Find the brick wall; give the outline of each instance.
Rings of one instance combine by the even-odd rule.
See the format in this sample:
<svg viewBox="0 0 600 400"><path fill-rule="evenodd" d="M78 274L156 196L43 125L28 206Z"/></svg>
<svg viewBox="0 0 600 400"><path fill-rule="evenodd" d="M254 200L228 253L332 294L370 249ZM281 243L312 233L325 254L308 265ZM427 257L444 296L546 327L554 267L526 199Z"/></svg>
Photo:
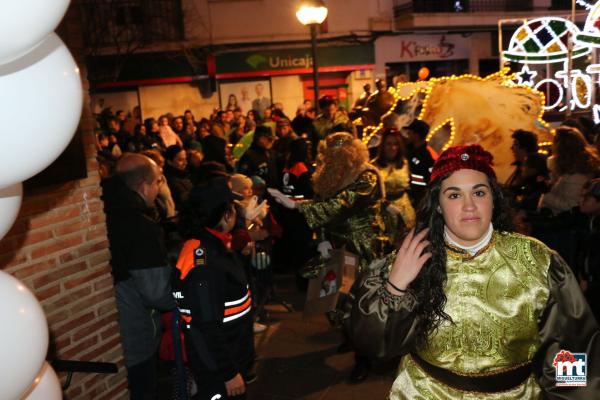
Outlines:
<svg viewBox="0 0 600 400"><path fill-rule="evenodd" d="M50 332L50 356L63 359L112 362L118 363L120 373L108 375L76 373L65 395L67 399L113 400L127 397L126 378L121 347L114 293L109 263L110 258L98 175L93 132L94 124L90 111L85 69L81 67L85 93L84 106L80 128L83 133L87 163L87 178L39 190L33 193L26 193L18 219L6 237L0 241L0 268L22 280L33 292L41 303L47 316ZM59 32L76 58L80 59L76 40L69 40L77 37L77 26L80 20L72 6Z"/></svg>

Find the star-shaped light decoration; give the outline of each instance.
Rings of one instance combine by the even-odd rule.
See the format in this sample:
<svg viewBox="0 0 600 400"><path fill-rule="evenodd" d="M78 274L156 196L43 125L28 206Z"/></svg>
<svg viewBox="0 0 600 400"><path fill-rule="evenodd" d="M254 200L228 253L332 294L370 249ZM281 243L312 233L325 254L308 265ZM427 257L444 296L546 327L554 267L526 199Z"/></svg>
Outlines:
<svg viewBox="0 0 600 400"><path fill-rule="evenodd" d="M526 65L525 64L519 73L517 73L518 84L523 84L531 86L535 85L534 84L533 78L539 74L535 71L530 70L528 66Z"/></svg>
<svg viewBox="0 0 600 400"><path fill-rule="evenodd" d="M585 9L589 11L592 7L593 9L593 4L590 3L590 2L582 0L576 0L576 3L581 6L585 8Z"/></svg>

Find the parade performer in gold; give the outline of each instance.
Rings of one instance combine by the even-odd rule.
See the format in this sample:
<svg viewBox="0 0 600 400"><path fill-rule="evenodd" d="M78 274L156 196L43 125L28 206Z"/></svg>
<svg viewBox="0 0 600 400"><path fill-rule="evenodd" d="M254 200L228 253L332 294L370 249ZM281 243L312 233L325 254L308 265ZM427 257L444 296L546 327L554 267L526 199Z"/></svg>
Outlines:
<svg viewBox="0 0 600 400"><path fill-rule="evenodd" d="M600 332L572 272L558 254L535 239L514 233L511 229L506 207L492 167L492 155L478 145L451 147L440 156L433 168L430 188L417 217L417 228L406 237L399 251L373 264L357 291L352 316L353 337L356 348L371 356L402 356L398 374L390 393L390 399L593 399L600 393ZM575 377L588 386L561 386Z"/></svg>
<svg viewBox="0 0 600 400"><path fill-rule="evenodd" d="M359 259L359 274L371 262L382 255L385 239L384 232L385 228L381 213L381 206L386 194L383 183L376 168L368 163L368 150L360 140L345 132L330 134L319 145L316 170L313 176L313 187L316 199L305 201L295 202L277 190L269 189L270 194L282 205L291 209L297 209L305 218L310 228L318 231L320 259L308 264L312 268L303 275L308 278L316 277L325 264L328 251L332 248L343 248L357 255ZM357 382L366 378L371 367L367 358L357 355L357 364L351 375L351 380ZM345 309L351 307L351 300L346 302L333 314L335 322L343 323Z"/></svg>
<svg viewBox="0 0 600 400"><path fill-rule="evenodd" d="M371 163L378 168L385 186L387 208L385 210L389 212L383 214L386 221L387 234L394 245L399 241L401 232L405 231L414 227L416 215L408 194L410 189L411 173L407 159L407 154L405 149L403 140L399 131L393 127L385 129L382 135L382 139L377 157Z"/></svg>

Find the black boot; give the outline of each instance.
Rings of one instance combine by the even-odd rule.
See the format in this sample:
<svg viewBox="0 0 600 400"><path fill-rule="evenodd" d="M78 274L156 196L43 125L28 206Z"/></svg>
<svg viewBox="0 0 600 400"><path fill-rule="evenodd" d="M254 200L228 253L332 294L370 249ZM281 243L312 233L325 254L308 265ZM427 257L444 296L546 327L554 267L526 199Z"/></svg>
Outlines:
<svg viewBox="0 0 600 400"><path fill-rule="evenodd" d="M363 356L356 355L355 360L355 365L350 375L350 383L359 383L363 381L368 377L371 370L371 363L369 359Z"/></svg>

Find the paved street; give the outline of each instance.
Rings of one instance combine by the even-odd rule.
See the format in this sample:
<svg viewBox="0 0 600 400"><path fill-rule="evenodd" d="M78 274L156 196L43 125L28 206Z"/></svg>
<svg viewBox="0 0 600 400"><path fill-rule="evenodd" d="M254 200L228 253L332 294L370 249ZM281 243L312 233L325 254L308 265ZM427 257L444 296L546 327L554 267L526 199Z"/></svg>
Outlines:
<svg viewBox="0 0 600 400"><path fill-rule="evenodd" d="M362 384L350 384L346 382L353 365L353 353L337 354L337 348L340 342L340 336L331 326L324 316L304 321L301 310L305 294L296 291L292 276L277 277L278 286L277 294L280 298L293 304L296 310L290 313L283 306L275 304L267 306L270 314L269 328L265 332L255 335L257 353L259 357L257 368L258 380L249 387L249 400L282 400L301 399L320 400L385 399L393 380L394 366L380 367Z"/></svg>

